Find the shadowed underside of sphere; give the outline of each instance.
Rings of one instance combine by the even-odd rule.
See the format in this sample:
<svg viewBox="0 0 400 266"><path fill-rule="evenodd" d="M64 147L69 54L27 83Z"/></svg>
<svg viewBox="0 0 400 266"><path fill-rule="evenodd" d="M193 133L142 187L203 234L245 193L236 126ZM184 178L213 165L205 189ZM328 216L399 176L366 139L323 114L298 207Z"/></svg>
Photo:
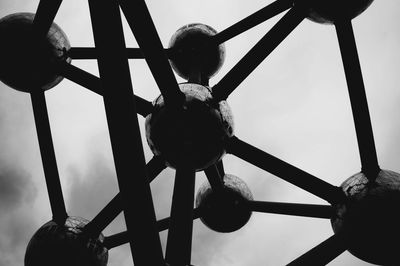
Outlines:
<svg viewBox="0 0 400 266"><path fill-rule="evenodd" d="M400 174L386 170L381 170L378 175L375 182L369 182L365 175L361 173L354 175L345 181L341 186L348 199L347 203L335 206L337 215L331 220L333 229L335 233L342 232L345 234L348 245L349 252L361 259L368 262L381 265L400 265L400 257L398 250L397 242L400 237Z"/></svg>
<svg viewBox="0 0 400 266"><path fill-rule="evenodd" d="M332 24L336 22L340 22L346 20L351 20L359 15L369 7L373 0L307 0L310 7L308 11L308 18L313 21L319 23L328 24ZM303 0L300 1L300 3L304 1Z"/></svg>
<svg viewBox="0 0 400 266"><path fill-rule="evenodd" d="M25 266L106 266L108 259L108 251L103 245L104 236L100 235L98 239L87 238L81 229L89 222L87 220L76 217L68 217L64 226L59 226L53 221L46 223L34 234L27 247L25 258Z"/></svg>
<svg viewBox="0 0 400 266"><path fill-rule="evenodd" d="M224 155L225 151L224 144L225 140L233 135L233 121L232 114L225 100L215 104L208 88L201 85L190 83L179 84L181 90L185 96L185 100L182 108L169 107L165 105L162 95L154 101L154 111L146 117L146 135L149 146L154 154L161 156L165 159L168 166L176 168L179 163L189 163L194 166L197 171L202 170L215 163Z"/></svg>
<svg viewBox="0 0 400 266"><path fill-rule="evenodd" d="M31 13L15 13L0 19L0 80L9 86L17 90L25 92L31 92L35 90L47 90L57 85L63 79L55 71L54 63L58 61L65 61L69 63L71 59L65 57L65 50L70 49L70 44L64 32L53 22L46 37L38 39L33 32L32 23L35 15Z"/></svg>
<svg viewBox="0 0 400 266"><path fill-rule="evenodd" d="M244 226L249 221L252 212L249 210L247 202L253 199L251 192L246 184L239 178L233 175L227 174L224 177L225 188L223 192L214 192L208 182L204 183L199 189L196 196L196 206L202 209L201 221L210 229L219 232L232 232L237 230Z"/></svg>
<svg viewBox="0 0 400 266"><path fill-rule="evenodd" d="M175 32L170 41L169 47L175 51L170 61L172 67L178 75L189 81L191 74L200 72L203 78L208 79L215 75L219 70L223 63L225 58L225 49L223 44L220 45L212 44L209 38L217 33L214 29L207 25L196 23L189 24L182 27Z"/></svg>

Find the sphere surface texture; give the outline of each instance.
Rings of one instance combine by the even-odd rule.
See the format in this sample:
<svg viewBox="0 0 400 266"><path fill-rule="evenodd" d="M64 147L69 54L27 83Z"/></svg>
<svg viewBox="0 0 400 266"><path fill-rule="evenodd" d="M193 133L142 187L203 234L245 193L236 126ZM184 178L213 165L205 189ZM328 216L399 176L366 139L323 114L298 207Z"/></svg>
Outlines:
<svg viewBox="0 0 400 266"><path fill-rule="evenodd" d="M161 95L154 102L154 111L146 117L146 125L145 123L147 141L153 153L163 157L166 161L167 165L174 168L180 163L189 163L198 171L202 170L215 163L224 155L225 151L224 144L225 140L233 135L233 118L229 107L225 100L218 103L214 102L211 93L207 87L201 85L190 83L179 84L180 89L184 93L185 99L182 108L167 107Z"/></svg>
<svg viewBox="0 0 400 266"><path fill-rule="evenodd" d="M332 24L336 22L340 22L353 19L359 15L369 7L373 0L307 0L306 2L310 7L308 10L308 18L313 21L319 23L328 24Z"/></svg>
<svg viewBox="0 0 400 266"><path fill-rule="evenodd" d="M237 230L244 226L250 219L252 212L249 210L247 202L253 199L252 193L244 181L234 175L226 174L223 179L225 186L224 191L220 193L213 191L209 183L205 182L199 189L196 196L196 207L201 208L202 212L201 220L206 226L215 231L220 232L232 232Z"/></svg>
<svg viewBox="0 0 400 266"><path fill-rule="evenodd" d="M175 32L170 41L169 47L173 49L174 53L170 61L172 67L178 75L187 80L189 80L191 75L194 73L201 73L203 78L208 79L215 75L219 70L223 63L225 58L225 50L224 45L212 44L209 38L217 33L213 28L207 25L196 23L193 24L189 24L182 27Z"/></svg>
<svg viewBox="0 0 400 266"><path fill-rule="evenodd" d="M25 92L31 92L35 90L47 90L57 85L63 78L56 73L54 63L64 61L69 63L71 59L66 57L65 52L70 49L70 44L64 32L54 22L51 26L47 35L43 38L39 38L34 34L32 24L35 15L31 13L15 13L0 19L0 80L9 86L17 90Z"/></svg>
<svg viewBox="0 0 400 266"><path fill-rule="evenodd" d="M108 251L103 245L104 236L102 234L96 239L89 238L83 233L82 229L89 221L76 217L68 217L64 226L59 226L53 220L45 224L34 234L28 245L25 256L25 266L106 266L108 259Z"/></svg>
<svg viewBox="0 0 400 266"><path fill-rule="evenodd" d="M397 242L400 237L400 174L386 170L381 170L378 175L375 182L370 182L362 172L354 175L345 181L341 186L348 200L345 204L340 204L336 206L336 216L331 220L333 229L335 233L343 232L346 240L349 252L361 259L368 262L381 265L400 265L400 257L398 250Z"/></svg>

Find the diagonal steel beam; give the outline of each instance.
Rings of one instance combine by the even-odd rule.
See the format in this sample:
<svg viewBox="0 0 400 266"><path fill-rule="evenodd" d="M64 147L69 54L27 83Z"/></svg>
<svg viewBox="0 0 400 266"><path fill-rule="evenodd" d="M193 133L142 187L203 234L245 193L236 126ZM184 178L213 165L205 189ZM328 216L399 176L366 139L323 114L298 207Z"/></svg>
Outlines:
<svg viewBox="0 0 400 266"><path fill-rule="evenodd" d="M222 159L216 164L216 165L218 169L219 175L221 176L222 180L225 175L224 165Z"/></svg>
<svg viewBox="0 0 400 266"><path fill-rule="evenodd" d="M91 91L100 95L103 95L103 91L100 79L97 77L79 68L65 62L62 62L56 65L59 74L73 82L74 82L90 90ZM134 95L136 105L137 113L145 117L152 112L153 108L152 103L138 96Z"/></svg>
<svg viewBox="0 0 400 266"><path fill-rule="evenodd" d="M89 236L95 238L120 214L122 210L122 202L121 195L119 192L89 223L85 226L85 233Z"/></svg>
<svg viewBox="0 0 400 266"><path fill-rule="evenodd" d="M243 19L229 27L217 34L211 37L211 41L217 44L220 44L248 30L269 19L279 14L293 6L293 0L277 0L263 8Z"/></svg>
<svg viewBox="0 0 400 266"><path fill-rule="evenodd" d="M335 234L326 240L309 251L287 265L288 266L293 266L314 265L326 265L346 250L347 248L344 238L341 234Z"/></svg>
<svg viewBox="0 0 400 266"><path fill-rule="evenodd" d="M224 188L224 185L223 176L220 175L220 172L216 164L214 164L204 170L205 173L209 183L212 189L213 190L217 192L222 192Z"/></svg>
<svg viewBox="0 0 400 266"><path fill-rule="evenodd" d="M335 24L338 39L349 93L353 115L361 161L362 171L367 177L371 181L375 180L380 170L378 163L371 122L361 69L351 21L343 21Z"/></svg>
<svg viewBox="0 0 400 266"><path fill-rule="evenodd" d="M42 38L46 36L51 26L60 6L62 2L62 0L40 0L35 16L33 23L33 28L36 34L35 36L39 38Z"/></svg>
<svg viewBox="0 0 400 266"><path fill-rule="evenodd" d="M248 201L249 210L257 212L271 213L287 215L300 216L318 218L322 218L329 219L333 217L334 211L332 206L328 205L303 204L293 203L275 202L253 201Z"/></svg>
<svg viewBox="0 0 400 266"><path fill-rule="evenodd" d="M344 202L346 198L341 188L332 185L279 159L244 142L236 137L232 137L227 144L227 152L228 152L260 168L285 180L331 203Z"/></svg>
<svg viewBox="0 0 400 266"><path fill-rule="evenodd" d="M118 0L118 1L132 31L145 57L147 63L162 94L167 105L175 106L179 106L183 103L184 97L183 93L180 90L170 65L167 58L148 9L144 0L138 0L134 1L130 0Z"/></svg>
<svg viewBox="0 0 400 266"><path fill-rule="evenodd" d="M104 245L107 249L111 249L129 242L128 234L125 230L125 232L118 233L110 236L105 237L104 241ZM168 229L171 221L171 217L167 217L157 221L157 227L159 231L160 232ZM193 211L193 219L197 219L201 217L201 209L197 208L196 207Z"/></svg>
<svg viewBox="0 0 400 266"><path fill-rule="evenodd" d="M68 216L66 211L57 165L54 149L46 102L44 91L40 89L31 93L31 98L33 110L39 145L45 177L53 219L58 225L64 225L65 221Z"/></svg>
<svg viewBox="0 0 400 266"><path fill-rule="evenodd" d="M216 101L225 100L251 73L297 26L305 17L304 7L301 5L296 5L285 14L271 29L241 60L213 87L213 96Z"/></svg>
<svg viewBox="0 0 400 266"><path fill-rule="evenodd" d="M125 53L126 48L118 3L113 0L89 0L89 5L95 45L99 55L98 64L102 87L104 88L103 96L114 160L128 234L134 264L139 266L144 265L164 266L164 262L160 239L156 225L156 218L149 183L147 179L146 167L138 120L136 114L136 107L132 87L128 60Z"/></svg>
<svg viewBox="0 0 400 266"><path fill-rule="evenodd" d="M73 65L69 64L65 62L60 62L55 66L58 73L69 80L88 89L93 92L100 95L103 95L103 88L102 88L100 79L92 74L89 73Z"/></svg>
<svg viewBox="0 0 400 266"><path fill-rule="evenodd" d="M122 199L119 192L85 227L85 233L90 236L96 237L117 217L122 211L122 204L123 206ZM146 167L148 175L148 182L151 183L166 167L165 161L159 156L155 156L147 163Z"/></svg>

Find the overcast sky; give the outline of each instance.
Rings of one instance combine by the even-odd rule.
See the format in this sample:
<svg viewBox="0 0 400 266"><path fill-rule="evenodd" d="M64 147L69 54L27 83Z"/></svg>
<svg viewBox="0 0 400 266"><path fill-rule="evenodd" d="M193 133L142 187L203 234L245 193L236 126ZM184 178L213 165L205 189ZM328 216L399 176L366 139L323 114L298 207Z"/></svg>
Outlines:
<svg viewBox="0 0 400 266"><path fill-rule="evenodd" d="M348 177L361 170L346 84L334 27L315 23L305 20L236 90L228 100L234 114L237 136L250 143L334 185L339 185ZM69 81L65 80L46 94L60 176L69 215L91 219L118 192L102 98ZM22 266L26 246L33 233L51 217L29 95L15 91L0 82L0 266ZM400 121L398 117L400 110L399 70L400 66L400 2L395 0L376 0L369 9L353 21L371 115L379 161L382 168L400 172ZM248 224L239 231L229 234L221 234L211 231L197 220L194 226L192 264L200 266L234 266L285 265L333 234L329 220L254 213ZM248 1L198 0L147 0L147 4L163 44L167 46L171 36L178 28L188 23L197 22L205 23L220 31L273 1L257 0ZM326 203L321 199L228 154L224 159L226 172L239 176L248 184L256 200L308 203ZM64 0L55 21L66 33L72 46L94 46L87 1ZM226 60L219 74L209 82L213 85L260 39L277 20L279 16L248 31L226 43ZM151 184L158 219L169 216L174 171L167 169ZM152 101L159 93L147 65L141 60L131 60L130 65L135 94ZM17 12L35 12L39 0L0 0L0 17ZM128 244L110 251L109 266L130 266L132 262ZM346 252L333 261L330 265L369 265ZM107 236L124 230L124 222L121 215L104 232ZM97 64L93 61L73 61L74 64L98 76ZM125 26L127 47L137 47L136 40ZM198 172L196 187L205 181L204 175ZM146 160L153 156L144 140ZM161 237L165 248L166 233L162 233ZM143 131L144 118L138 117Z"/></svg>

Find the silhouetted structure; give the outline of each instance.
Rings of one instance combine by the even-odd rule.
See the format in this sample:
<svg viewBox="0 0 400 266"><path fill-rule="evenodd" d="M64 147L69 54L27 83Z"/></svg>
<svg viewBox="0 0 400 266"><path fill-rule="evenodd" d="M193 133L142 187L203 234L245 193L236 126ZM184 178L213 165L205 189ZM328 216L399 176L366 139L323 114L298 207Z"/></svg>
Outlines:
<svg viewBox="0 0 400 266"><path fill-rule="evenodd" d="M86 266L90 265L97 266L103 266L107 265L108 259L108 250L103 246L104 237L101 233L96 239L91 238L85 233L84 228L90 221L77 217L68 217L64 225L59 225L53 221L44 224L34 235L28 244L25 256L25 266L52 266L56 265L61 266Z"/></svg>
<svg viewBox="0 0 400 266"><path fill-rule="evenodd" d="M229 107L226 101L214 102L211 92L207 87L193 83L185 83L178 85L185 96L184 104L178 108L170 108L164 101L163 96L159 96L154 102L154 108L152 113L147 116L146 121L146 134L148 143L154 155L163 157L168 165L176 169L180 160L184 159L186 163L191 164L195 170L202 170L218 162L225 153L225 141L229 138L233 136L233 118Z"/></svg>
<svg viewBox="0 0 400 266"><path fill-rule="evenodd" d="M253 199L252 193L243 180L233 175L227 174L223 175L222 189L218 190L212 188L209 182L204 183L198 190L196 198L196 207L202 209L201 221L208 227L213 230L219 232L232 232L237 230L244 226L249 220L252 213L248 205L248 201L254 200Z"/></svg>
<svg viewBox="0 0 400 266"><path fill-rule="evenodd" d="M379 264L400 265L394 243L399 238L400 174L379 168L365 91L351 21L371 4L373 0L328 1L308 0L277 0L219 33L204 24L189 24L179 29L172 38L168 49L163 48L144 0L133 1L123 0L89 0L95 48L71 47L64 33L53 21L62 0L41 0L36 14L20 13L10 15L0 20L0 79L12 88L30 93L31 97L53 220L41 227L32 238L26 252L25 265L107 265L107 249L129 242L135 265L142 266L189 265L191 261L192 219L200 218L210 228L219 232L231 232L245 226L253 211L331 219L335 234L288 265L324 265L346 250L363 260ZM338 188L253 146L233 135L233 117L225 100L239 85L305 18L320 23L335 24L350 96L361 161L361 172L349 178ZM103 96L120 192L89 222L68 216L64 203L51 136L44 91L58 84L63 76ZM320 205L254 201L248 188L239 178L225 173L222 159L226 151L327 201L330 205ZM285 10L289 10L234 67L211 89L208 80L221 68L225 54L223 43ZM176 169L176 175L170 217L156 221L149 183L168 165ZM161 93L153 104L133 94L128 58L145 58ZM103 238L100 232L123 210L128 231ZM136 112L146 118L146 132L149 145L155 156L146 164L144 157ZM72 59L98 59L100 78L69 64ZM120 7L140 47L126 49L120 14ZM209 182L200 188L194 209L195 172L204 170ZM158 231L169 229L165 259L163 255ZM189 82L178 84L171 68Z"/></svg>

